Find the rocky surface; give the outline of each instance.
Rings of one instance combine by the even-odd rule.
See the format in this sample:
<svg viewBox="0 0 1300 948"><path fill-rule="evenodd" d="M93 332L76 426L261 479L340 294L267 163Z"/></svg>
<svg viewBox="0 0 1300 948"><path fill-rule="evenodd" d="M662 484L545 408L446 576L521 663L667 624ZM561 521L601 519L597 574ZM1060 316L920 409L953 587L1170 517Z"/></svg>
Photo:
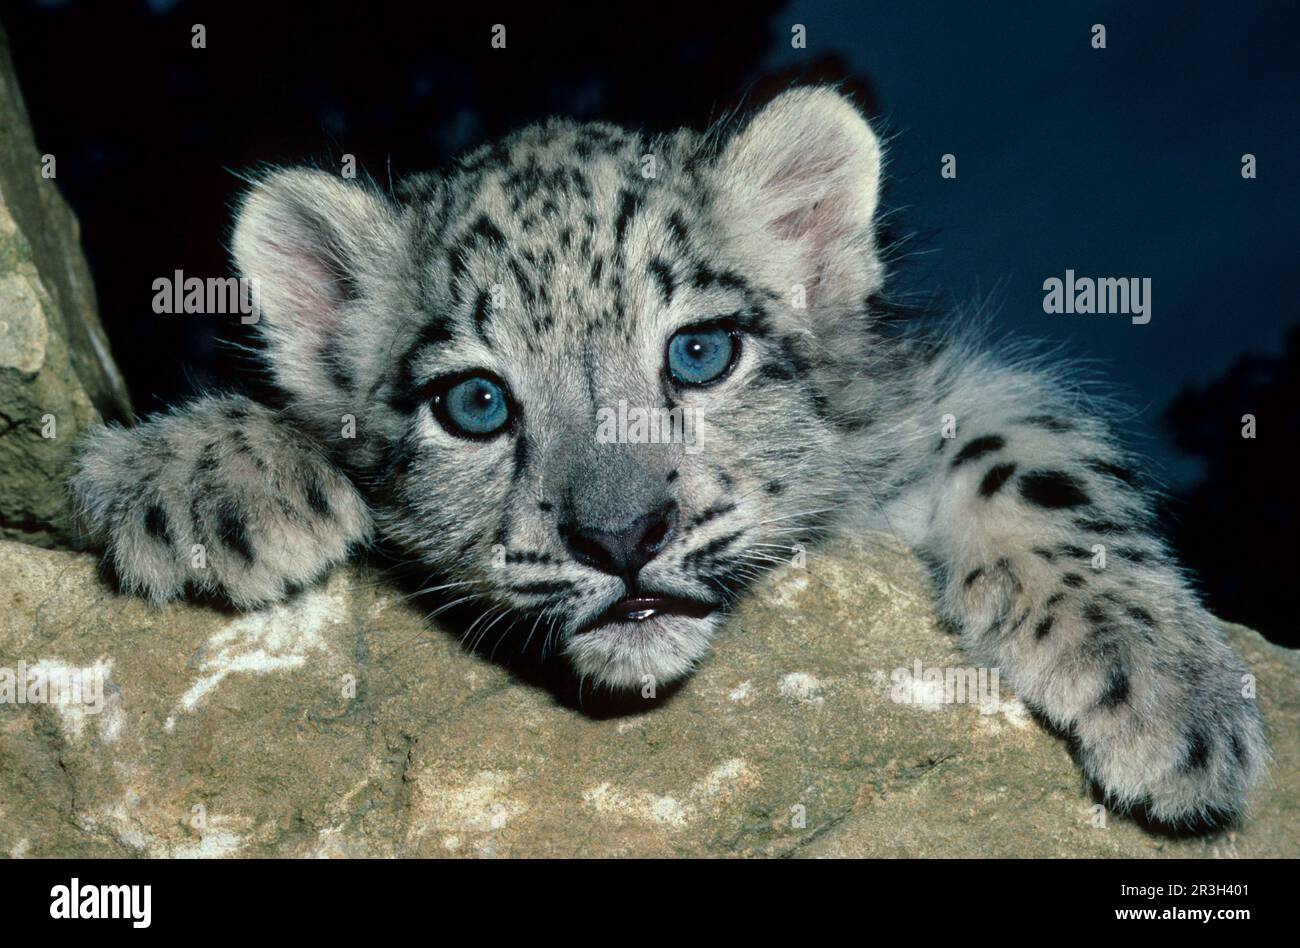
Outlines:
<svg viewBox="0 0 1300 948"><path fill-rule="evenodd" d="M1063 744L1040 729L1005 685L986 703L941 703L925 684L907 691L921 703L894 702L893 669L965 666L954 641L934 623L923 573L912 556L884 537L867 546L837 546L766 578L730 622L710 660L681 689L617 714L597 701L580 711L560 694L461 649L455 636L424 621L424 612L371 571L343 570L286 606L241 616L183 603L157 609L104 588L89 556L0 542L0 667L98 669L107 675L102 705L0 704L0 853L31 856L357 855L500 856L1299 856L1300 657L1236 626L1229 632L1254 670L1277 757L1270 781L1255 794L1252 817L1240 830L1191 839L1157 835L1094 807Z"/></svg>
<svg viewBox="0 0 1300 948"><path fill-rule="evenodd" d="M13 69L7 39L0 30L0 537L51 546L70 538L61 483L76 436L99 417L126 418L130 410L126 388L110 356L107 340L97 317L92 281L81 249L78 222L44 171L48 166L37 148ZM59 156L55 155L53 167L57 178Z"/></svg>

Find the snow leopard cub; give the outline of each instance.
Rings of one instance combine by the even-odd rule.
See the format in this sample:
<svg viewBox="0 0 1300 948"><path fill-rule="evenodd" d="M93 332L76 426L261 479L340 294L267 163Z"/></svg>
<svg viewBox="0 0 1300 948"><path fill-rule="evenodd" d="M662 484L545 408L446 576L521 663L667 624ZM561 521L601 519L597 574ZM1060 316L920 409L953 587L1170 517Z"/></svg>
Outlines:
<svg viewBox="0 0 1300 948"><path fill-rule="evenodd" d="M891 530L933 565L939 610L958 630L973 661L1000 668L1029 706L1073 738L1085 771L1118 807L1141 804L1154 819L1174 824L1235 818L1268 756L1260 719L1244 688L1245 669L1151 530L1150 504L1104 423L1049 373L962 346L885 332L871 302L886 277L873 223L881 168L880 143L857 110L832 89L803 87L785 93L742 124L702 136L687 131L649 140L611 125L550 121L473 152L444 174L416 176L393 195L316 170L286 169L263 175L240 206L232 249L240 272L258 285L267 364L284 404L275 410L236 395L208 396L133 428L103 428L85 441L72 482L82 519L126 587L160 602L192 588L250 608L282 598L379 534L445 583L448 601L467 599L516 623L521 638L537 630L586 679L618 688L683 677L703 659L727 607L752 575L788 558L791 545L838 531ZM621 404L704 418L698 443L643 444L595 437L598 415ZM1105 569L1092 568L1094 544L1109 551Z"/></svg>

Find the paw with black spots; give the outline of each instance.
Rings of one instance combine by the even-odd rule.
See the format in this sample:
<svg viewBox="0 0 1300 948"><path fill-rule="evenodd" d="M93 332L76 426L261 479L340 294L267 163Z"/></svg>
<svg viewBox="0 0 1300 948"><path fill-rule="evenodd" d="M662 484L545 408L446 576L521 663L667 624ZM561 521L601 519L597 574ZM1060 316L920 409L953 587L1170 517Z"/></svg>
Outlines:
<svg viewBox="0 0 1300 948"><path fill-rule="evenodd" d="M354 546L368 542L372 529L369 510L351 482L304 436L269 409L237 396L204 397L134 428L109 427L96 430L81 444L70 483L80 524L93 544L101 548L124 589L160 603L190 590L223 598L240 608L251 608L282 599L291 589L311 582L333 565L346 559Z"/></svg>

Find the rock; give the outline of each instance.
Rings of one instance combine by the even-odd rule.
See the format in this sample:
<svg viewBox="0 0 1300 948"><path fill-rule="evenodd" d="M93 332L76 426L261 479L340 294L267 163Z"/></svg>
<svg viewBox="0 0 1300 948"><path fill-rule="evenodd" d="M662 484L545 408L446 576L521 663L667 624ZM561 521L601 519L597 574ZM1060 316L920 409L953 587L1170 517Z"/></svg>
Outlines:
<svg viewBox="0 0 1300 948"><path fill-rule="evenodd" d="M0 537L48 546L66 542L71 538L62 481L77 434L100 418L128 418L131 407L124 382L114 364L98 317L91 277L81 249L78 223L58 192L54 181L46 178L14 72L6 36L0 30Z"/></svg>
<svg viewBox="0 0 1300 948"><path fill-rule="evenodd" d="M1062 742L1041 730L1004 683L986 704L904 704L891 701L893 669L967 664L934 620L923 571L911 554L887 537L870 537L868 545L836 545L762 580L728 624L711 658L677 691L621 715L577 711L546 688L463 650L454 636L423 621L425 612L368 569L340 570L287 605L243 616L185 603L158 608L115 594L100 584L92 557L0 542L0 667L99 669L107 681L99 711L76 705L0 704L0 852L32 856L338 855L371 856L1296 856L1300 854L1299 656L1235 625L1228 631L1258 676L1258 694L1273 735L1276 763L1243 829L1195 839L1152 834L1120 815L1097 813ZM919 683L910 692L923 699L934 689Z"/></svg>

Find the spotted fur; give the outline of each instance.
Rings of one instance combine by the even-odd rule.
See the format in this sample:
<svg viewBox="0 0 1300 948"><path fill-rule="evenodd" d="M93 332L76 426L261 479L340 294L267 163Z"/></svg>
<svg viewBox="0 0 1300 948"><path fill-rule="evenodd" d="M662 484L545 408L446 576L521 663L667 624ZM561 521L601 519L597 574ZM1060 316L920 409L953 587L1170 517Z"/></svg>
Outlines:
<svg viewBox="0 0 1300 948"><path fill-rule="evenodd" d="M938 603L976 661L1000 667L1027 703L1076 741L1084 769L1116 805L1144 804L1155 818L1172 822L1235 817L1267 756L1259 716L1243 690L1245 670L1152 531L1149 503L1132 468L1092 406L1070 395L1055 372L964 345L885 332L875 303L886 275L874 225L882 152L866 121L833 90L794 89L739 126L649 139L610 125L549 121L468 155L444 174L415 176L390 193L309 169L277 170L259 179L240 207L233 248L240 271L259 285L268 368L287 405L278 413L233 397L207 398L136 428L100 431L83 448L73 484L85 520L127 586L161 600L194 586L247 606L274 600L379 533L442 582L449 600L477 603L483 620L564 653L578 674L616 688L682 677L703 659L724 608L704 618L671 616L649 633L589 624L632 587L728 606L756 574L786 559L793 544L870 528L897 532L935 566ZM473 441L447 430L431 407L442 380L485 369L504 382L516 414L507 432ZM565 539L566 523L611 529L651 510L667 510L664 547L631 578L592 568ZM680 388L664 374L664 347L675 330L705 320L726 323L741 344L730 374L708 388ZM598 410L620 404L697 411L706 421L701 445L600 443L593 435ZM209 550L203 572L185 565L195 543ZM1104 570L1090 560L1097 546L1110 551Z"/></svg>

